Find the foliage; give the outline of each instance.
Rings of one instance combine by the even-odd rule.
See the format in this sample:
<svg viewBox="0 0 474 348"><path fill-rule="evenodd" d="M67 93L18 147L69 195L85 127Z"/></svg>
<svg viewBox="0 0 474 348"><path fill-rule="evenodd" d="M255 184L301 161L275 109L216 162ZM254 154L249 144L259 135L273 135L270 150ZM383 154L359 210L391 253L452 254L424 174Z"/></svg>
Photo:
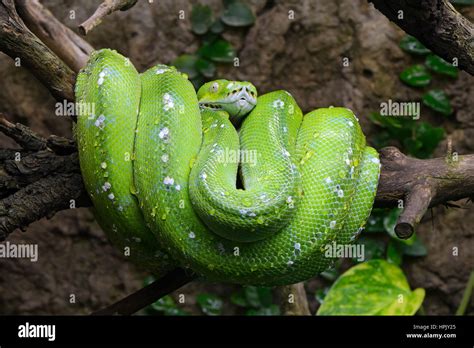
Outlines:
<svg viewBox="0 0 474 348"><path fill-rule="evenodd" d="M233 62L236 56L236 52L231 43L224 39L222 35L229 27L240 28L249 26L254 23L255 17L250 8L244 3L239 0L233 0L229 1L224 1L224 9L223 13L216 17L211 9L208 5L194 4L191 15L191 27L193 32L201 38L201 44L198 50L192 54L184 54L176 58L172 63L177 69L187 74L190 80L197 90L204 82L215 78L217 68L215 63L229 63Z"/></svg>
<svg viewBox="0 0 474 348"><path fill-rule="evenodd" d="M420 307L424 299L425 291L421 288L411 291L410 287L401 269L394 264L383 260L372 260L355 266L344 273L333 285L325 297L324 300L317 313L319 315L413 315Z"/></svg>

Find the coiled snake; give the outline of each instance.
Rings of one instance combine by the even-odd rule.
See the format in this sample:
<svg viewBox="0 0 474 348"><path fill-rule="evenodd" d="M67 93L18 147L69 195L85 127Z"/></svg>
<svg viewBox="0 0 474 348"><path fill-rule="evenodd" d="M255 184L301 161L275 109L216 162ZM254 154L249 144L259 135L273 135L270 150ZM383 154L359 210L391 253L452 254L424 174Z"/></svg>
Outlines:
<svg viewBox="0 0 474 348"><path fill-rule="evenodd" d="M336 107L317 109L303 116L293 97L285 91L274 91L258 97L255 87L248 82L217 80L204 84L197 93L185 75L166 65L158 65L139 75L129 60L112 50L104 49L93 53L88 63L78 76L76 86L76 102L94 105L93 111L85 111L79 115L75 129L84 184L94 204L95 216L114 244L128 251L134 260L155 273L160 273L176 265L189 268L210 280L244 284L276 285L293 283L305 280L327 269L333 259L325 256L325 246L331 243L346 244L353 242L363 228L373 205L380 169L377 151L367 145L357 119L349 109ZM238 132L233 125L242 122Z"/></svg>

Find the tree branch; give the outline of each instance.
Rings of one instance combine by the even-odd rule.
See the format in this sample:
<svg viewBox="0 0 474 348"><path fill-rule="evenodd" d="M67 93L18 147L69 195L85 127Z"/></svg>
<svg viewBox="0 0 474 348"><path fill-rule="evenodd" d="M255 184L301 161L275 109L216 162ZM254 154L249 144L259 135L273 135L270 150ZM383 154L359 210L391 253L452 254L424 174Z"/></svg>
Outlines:
<svg viewBox="0 0 474 348"><path fill-rule="evenodd" d="M13 0L0 0L0 50L6 53L13 59L19 58L22 66L26 66L50 91L57 100L74 100L74 94L73 89L75 78L75 73L50 49L36 36L28 29L16 11Z"/></svg>
<svg viewBox="0 0 474 348"><path fill-rule="evenodd" d="M16 8L19 14L29 29L44 43L76 73L85 65L91 52L95 49L82 38L60 22L56 17L37 0L15 0Z"/></svg>
<svg viewBox="0 0 474 348"><path fill-rule="evenodd" d="M449 62L453 62L455 58L458 59L459 67L474 76L474 27L472 23L458 12L451 4L448 0L368 0L382 13L393 22L406 32L420 40L423 44L435 53Z"/></svg>
<svg viewBox="0 0 474 348"><path fill-rule="evenodd" d="M177 268L156 281L115 303L105 308L95 312L91 315L130 315L140 310L153 303L164 296L176 290L195 279L196 275L180 268Z"/></svg>
<svg viewBox="0 0 474 348"><path fill-rule="evenodd" d="M288 316L298 316L305 315L303 316L311 315L307 298L307 296L303 282L298 283L284 286L280 286L276 288L276 295L281 306L282 314Z"/></svg>
<svg viewBox="0 0 474 348"><path fill-rule="evenodd" d="M89 18L80 25L79 24L79 29L84 36L102 22L103 18L112 13L119 10L124 11L129 9L136 4L137 0L104 0L99 6L91 17Z"/></svg>

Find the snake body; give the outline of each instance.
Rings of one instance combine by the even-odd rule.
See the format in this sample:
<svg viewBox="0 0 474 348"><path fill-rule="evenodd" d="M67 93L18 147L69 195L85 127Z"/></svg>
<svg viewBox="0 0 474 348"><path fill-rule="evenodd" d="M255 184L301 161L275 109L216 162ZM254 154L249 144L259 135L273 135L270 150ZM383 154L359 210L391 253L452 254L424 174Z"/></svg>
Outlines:
<svg viewBox="0 0 474 348"><path fill-rule="evenodd" d="M78 76L76 87L76 102L95 104L95 111L79 115L75 131L84 183L93 203L96 217L114 244L129 250L136 261L155 273L161 273L176 265L188 268L213 281L272 286L303 281L325 270L335 260L325 256L325 246L334 242L341 244L352 243L361 232L370 213L377 186L380 168L377 151L365 144L365 138L354 114L348 109L335 107L318 109L304 115L291 95L284 91L275 91L257 97L255 88L248 82L218 80L203 85L197 94L185 75L166 65L158 65L140 74L127 59L114 51L105 49L93 53L88 63ZM241 154L254 154L253 161L242 160ZM239 131L232 123L242 122Z"/></svg>

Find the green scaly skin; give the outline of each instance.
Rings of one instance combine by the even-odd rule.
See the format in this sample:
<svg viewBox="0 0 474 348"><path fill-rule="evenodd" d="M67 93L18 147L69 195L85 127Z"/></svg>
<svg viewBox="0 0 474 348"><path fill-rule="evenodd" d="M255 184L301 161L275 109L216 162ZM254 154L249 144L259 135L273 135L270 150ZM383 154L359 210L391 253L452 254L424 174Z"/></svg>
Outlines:
<svg viewBox="0 0 474 348"><path fill-rule="evenodd" d="M213 281L273 286L303 281L327 269L334 259L325 256L325 245L333 243L352 243L361 231L370 213L377 187L380 166L377 151L365 145L365 138L353 113L346 108L326 108L313 111L303 117L294 99L284 91L272 92L259 97L255 108L244 120L238 134L231 122L238 124L255 103L256 90L250 83L220 80L206 84L196 93L187 78L173 68L161 65L152 68L140 75L130 66L123 65L125 58L111 50L102 50L95 53L78 79L76 93L78 101L96 102L106 118L105 128L98 131L93 122L81 115L76 128L82 172L98 218L115 244L126 245L132 236L140 236L134 248L145 260L155 259L156 265L148 264L149 269L162 271L173 263L188 268ZM238 162L227 159L222 161L222 152L240 150L257 152L256 164L241 163L242 190L236 187ZM113 201L100 191L104 179L103 161L107 163L107 174L115 195ZM134 202L132 209L126 213L117 210L118 204L126 201ZM133 149L134 163L121 161L123 151ZM111 70L98 85L100 73L106 68ZM111 221L116 227L114 231L109 230ZM161 249L171 256L167 259Z"/></svg>

